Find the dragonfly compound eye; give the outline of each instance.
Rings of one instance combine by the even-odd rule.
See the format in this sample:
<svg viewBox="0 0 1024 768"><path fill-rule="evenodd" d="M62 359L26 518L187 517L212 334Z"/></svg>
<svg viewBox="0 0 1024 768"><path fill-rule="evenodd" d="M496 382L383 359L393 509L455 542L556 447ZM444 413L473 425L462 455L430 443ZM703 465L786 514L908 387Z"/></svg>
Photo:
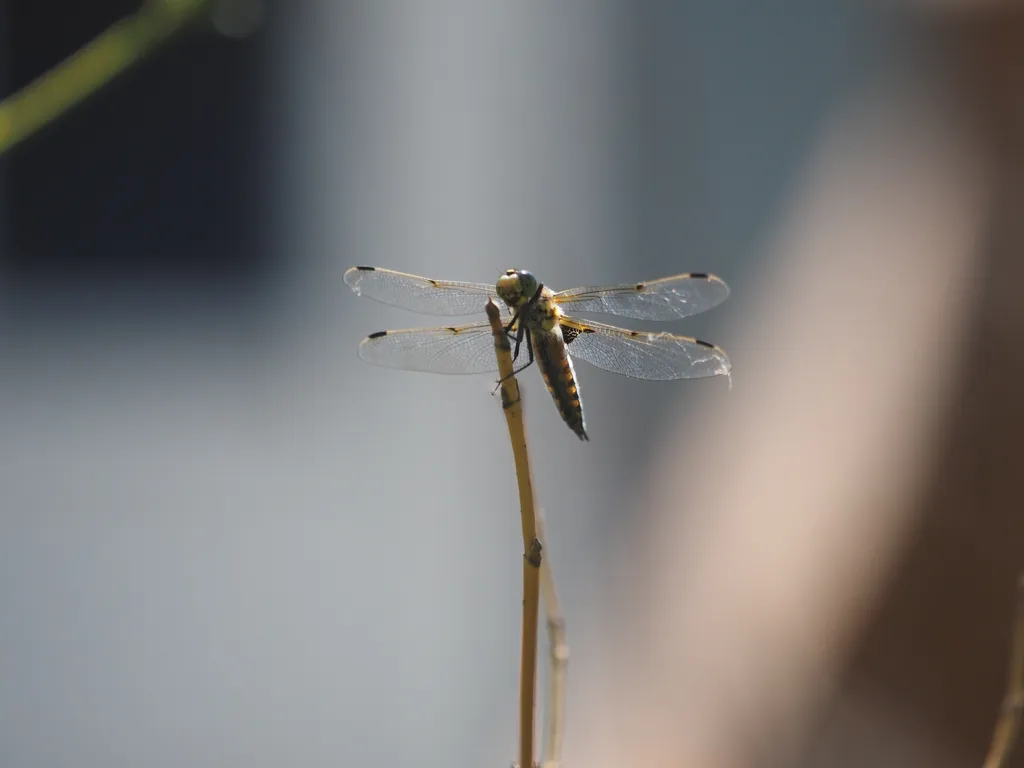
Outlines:
<svg viewBox="0 0 1024 768"><path fill-rule="evenodd" d="M522 269L518 273L520 284L520 289L523 296L529 299L533 297L537 292L539 284L535 276L531 273Z"/></svg>

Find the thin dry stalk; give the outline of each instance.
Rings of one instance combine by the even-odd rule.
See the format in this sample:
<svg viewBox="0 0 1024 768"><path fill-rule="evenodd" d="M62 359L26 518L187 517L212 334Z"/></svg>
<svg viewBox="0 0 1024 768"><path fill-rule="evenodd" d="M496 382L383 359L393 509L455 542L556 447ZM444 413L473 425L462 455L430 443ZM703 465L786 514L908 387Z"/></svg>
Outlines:
<svg viewBox="0 0 1024 768"><path fill-rule="evenodd" d="M565 691L569 649L566 641L565 622L555 584L549 554L541 563L540 576L541 594L545 607L549 644L549 660L550 668L547 699L545 707L545 736L541 763L544 768L559 768L561 761L565 715ZM537 523L539 536L543 544L547 542L543 511L538 509Z"/></svg>
<svg viewBox="0 0 1024 768"><path fill-rule="evenodd" d="M501 382L501 395L513 452L520 502L524 545L522 643L520 693L520 729L519 766L533 768L537 663L537 641L540 597L541 543L538 537L536 512L519 387L514 375L510 344L505 332L499 307L492 301L487 301L486 312L492 328Z"/></svg>
<svg viewBox="0 0 1024 768"><path fill-rule="evenodd" d="M1018 592L1007 686L1000 716L996 724L989 751L982 768L1006 768L1018 734L1024 703L1024 573L1018 578Z"/></svg>

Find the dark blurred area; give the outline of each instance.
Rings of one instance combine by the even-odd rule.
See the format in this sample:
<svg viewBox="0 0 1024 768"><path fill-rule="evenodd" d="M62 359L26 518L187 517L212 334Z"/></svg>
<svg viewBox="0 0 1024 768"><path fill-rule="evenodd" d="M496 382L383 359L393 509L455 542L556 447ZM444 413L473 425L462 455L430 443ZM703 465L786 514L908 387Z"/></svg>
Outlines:
<svg viewBox="0 0 1024 768"><path fill-rule="evenodd" d="M348 266L365 263L441 278L489 282L510 266L528 268L557 289L709 270L734 291L724 306L669 329L721 343L734 361L732 388L720 381L641 383L579 366L592 441L583 448L555 417L537 376L522 380L536 479L571 644L566 766L981 766L1004 694L1018 573L1024 568L1024 518L1018 479L1024 418L1024 215L1024 14L1010 3L779 2L763 7L727 0L643 6L615 0L409 3L220 1L91 97L0 157L0 766L508 765L515 750L521 535L503 423L488 377L440 377L373 369L356 358L356 344L371 331L442 323L356 298L340 279ZM139 2L13 1L0 5L0 98L12 95L141 6Z"/></svg>
<svg viewBox="0 0 1024 768"><path fill-rule="evenodd" d="M198 304L230 305L235 312L265 311L274 255L269 239L272 210L269 121L271 105L269 73L272 27L257 29L242 39L219 34L207 15L171 42L0 160L0 171L6 203L3 207L5 317L8 328L113 322L147 325L179 321ZM84 3L59 1L54 3L17 2L7 5L3 17L3 80L6 93L22 89L140 6L132 1Z"/></svg>

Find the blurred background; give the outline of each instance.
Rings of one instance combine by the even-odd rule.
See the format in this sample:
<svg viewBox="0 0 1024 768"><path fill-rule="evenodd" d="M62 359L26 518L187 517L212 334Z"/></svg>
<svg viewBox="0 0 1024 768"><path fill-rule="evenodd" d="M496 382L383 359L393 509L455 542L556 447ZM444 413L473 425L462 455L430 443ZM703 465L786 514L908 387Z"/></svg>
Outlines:
<svg viewBox="0 0 1024 768"><path fill-rule="evenodd" d="M731 353L734 381L638 382L578 365L592 442L582 445L560 421L536 374L522 377L537 492L548 522L548 550L565 608L570 648L567 766L980 766L1004 692L1017 573L1024 565L1020 470L1024 424L1024 261L1024 14L1016 4L692 0L650 5L611 0L428 3L223 0L84 103L0 156L0 766L507 765L515 757L522 553L515 485L504 423L488 377L442 377L371 368L355 356L359 340L379 329L444 324L356 297L341 282L346 267L363 263L448 279L492 282L507 267L526 267L556 289L710 270L731 284L730 301L671 330L712 340ZM9 0L0 7L0 94L10 96L139 7L139 0Z"/></svg>

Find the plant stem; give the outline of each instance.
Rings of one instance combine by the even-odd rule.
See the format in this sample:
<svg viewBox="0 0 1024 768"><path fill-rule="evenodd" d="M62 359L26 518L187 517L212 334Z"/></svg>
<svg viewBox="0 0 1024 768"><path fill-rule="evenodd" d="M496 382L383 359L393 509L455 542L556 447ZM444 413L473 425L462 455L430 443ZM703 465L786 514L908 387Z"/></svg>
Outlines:
<svg viewBox="0 0 1024 768"><path fill-rule="evenodd" d="M523 602L520 695L520 718L519 767L533 768L536 686L537 637L542 549L537 530L537 520L523 415L520 389L514 375L510 344L505 332L499 307L491 299L485 307L495 340L495 348L501 380L502 403L509 431L516 472L521 512L524 550L523 571Z"/></svg>

